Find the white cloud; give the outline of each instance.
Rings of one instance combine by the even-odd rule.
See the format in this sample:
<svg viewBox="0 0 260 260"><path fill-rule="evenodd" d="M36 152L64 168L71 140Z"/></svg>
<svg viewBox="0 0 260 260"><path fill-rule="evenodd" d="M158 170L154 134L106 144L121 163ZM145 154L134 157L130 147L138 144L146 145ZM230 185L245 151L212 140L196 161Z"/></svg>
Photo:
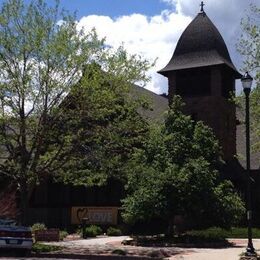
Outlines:
<svg viewBox="0 0 260 260"><path fill-rule="evenodd" d="M150 73L152 77L152 81L148 84L147 88L155 92L160 93L167 91L167 82L165 78L155 73L166 65L171 57L177 42L181 34L189 23L195 17L199 10L200 1L188 0L160 0L167 3L169 8L156 15L151 17L141 14L134 14L113 18L106 16L92 15L83 17L79 22L79 26L83 26L89 30L95 27L100 37L106 37L107 44L116 47L123 43L128 52L135 54L140 54L144 57L153 60L158 58L156 66ZM227 0L208 0L204 8L209 17L220 31L227 44L235 65L241 65L239 57L235 49L235 44L239 36L240 20L244 15L244 11L248 6L248 0L233 0L225 1Z"/></svg>
<svg viewBox="0 0 260 260"><path fill-rule="evenodd" d="M240 22L243 17L245 17L245 12L249 7L249 3L257 4L257 0L228 0L230 1L222 0L206 0L205 3L204 9L207 14L219 30L223 37L230 51L232 56L235 54L235 44L240 35ZM174 0L171 2L176 2L177 6L177 11L178 9L180 14L194 17L196 13L199 9L199 5L200 1L188 0Z"/></svg>
<svg viewBox="0 0 260 260"><path fill-rule="evenodd" d="M155 92L160 93L167 91L167 80L155 72L162 68L167 64L173 52L178 39L185 28L191 20L191 18L186 16L173 13L166 10L160 14L152 17L150 17L140 14L132 14L128 16L123 16L113 19L107 16L90 15L82 18L79 22L79 27L83 26L88 29L95 27L99 36L102 37L106 37L106 44L116 47L123 43L128 52L134 54L140 54L147 59L154 60L158 58L156 65L149 73L152 75L152 81L147 86L147 88Z"/></svg>

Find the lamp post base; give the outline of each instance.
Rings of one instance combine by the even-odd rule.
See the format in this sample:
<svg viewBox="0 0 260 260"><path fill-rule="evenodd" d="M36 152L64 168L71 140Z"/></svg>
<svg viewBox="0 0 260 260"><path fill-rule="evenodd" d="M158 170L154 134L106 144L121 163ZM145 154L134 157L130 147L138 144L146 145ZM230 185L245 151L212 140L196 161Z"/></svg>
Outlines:
<svg viewBox="0 0 260 260"><path fill-rule="evenodd" d="M257 256L257 255L253 246L247 246L245 256L250 256L248 257L253 256Z"/></svg>

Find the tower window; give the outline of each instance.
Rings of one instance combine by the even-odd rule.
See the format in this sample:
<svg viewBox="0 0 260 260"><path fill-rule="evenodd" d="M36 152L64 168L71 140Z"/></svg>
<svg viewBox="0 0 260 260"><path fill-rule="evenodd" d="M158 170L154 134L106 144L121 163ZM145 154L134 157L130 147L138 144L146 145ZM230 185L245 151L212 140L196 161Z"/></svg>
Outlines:
<svg viewBox="0 0 260 260"><path fill-rule="evenodd" d="M211 91L210 86L210 70L207 68L198 68L200 69L185 70L177 72L176 79L176 94L181 96L183 97L202 96L206 96L210 95Z"/></svg>
<svg viewBox="0 0 260 260"><path fill-rule="evenodd" d="M231 73L226 70L222 70L222 96L226 98L230 98L232 96L232 92L233 94L235 88L234 87L235 81L234 77Z"/></svg>

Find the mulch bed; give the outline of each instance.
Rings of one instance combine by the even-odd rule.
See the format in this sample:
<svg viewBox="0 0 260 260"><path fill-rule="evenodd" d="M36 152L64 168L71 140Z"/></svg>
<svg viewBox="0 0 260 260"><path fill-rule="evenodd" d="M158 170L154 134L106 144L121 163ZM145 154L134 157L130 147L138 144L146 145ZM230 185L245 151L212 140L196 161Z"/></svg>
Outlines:
<svg viewBox="0 0 260 260"><path fill-rule="evenodd" d="M211 242L191 243L177 243L162 241L157 241L153 240L149 241L150 240L144 241L138 241L134 239L133 240L123 241L123 244L126 245L134 246L149 247L162 247L189 248L223 248L230 247L234 246L234 243L228 241L218 242Z"/></svg>
<svg viewBox="0 0 260 260"><path fill-rule="evenodd" d="M260 256L243 256L239 259L242 260L260 260Z"/></svg>

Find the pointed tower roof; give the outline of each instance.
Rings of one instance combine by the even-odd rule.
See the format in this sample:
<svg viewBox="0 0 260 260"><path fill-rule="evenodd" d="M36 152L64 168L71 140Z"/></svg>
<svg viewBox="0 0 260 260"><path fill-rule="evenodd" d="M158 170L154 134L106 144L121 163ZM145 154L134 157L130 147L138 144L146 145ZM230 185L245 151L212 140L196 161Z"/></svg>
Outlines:
<svg viewBox="0 0 260 260"><path fill-rule="evenodd" d="M190 23L181 36L177 44L176 48L172 57L168 64L163 69L158 72L159 73L166 76L168 72L173 71L184 69L224 64L233 70L236 78L241 78L241 74L237 70L233 64L231 59L226 45L221 35L218 30L208 17L204 11L202 7L200 12L191 23Z"/></svg>

